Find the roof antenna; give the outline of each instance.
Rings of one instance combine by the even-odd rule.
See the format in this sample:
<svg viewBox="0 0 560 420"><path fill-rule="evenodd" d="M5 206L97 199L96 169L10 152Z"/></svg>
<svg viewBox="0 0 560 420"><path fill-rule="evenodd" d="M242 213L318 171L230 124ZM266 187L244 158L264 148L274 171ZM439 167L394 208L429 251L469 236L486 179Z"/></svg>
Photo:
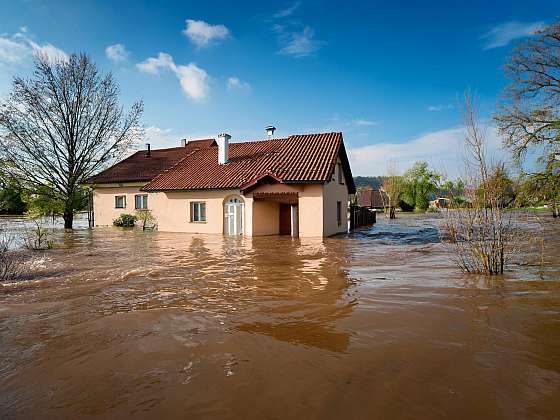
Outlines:
<svg viewBox="0 0 560 420"><path fill-rule="evenodd" d="M270 125L266 127L266 131L269 138L274 138L274 133L276 129L276 127Z"/></svg>

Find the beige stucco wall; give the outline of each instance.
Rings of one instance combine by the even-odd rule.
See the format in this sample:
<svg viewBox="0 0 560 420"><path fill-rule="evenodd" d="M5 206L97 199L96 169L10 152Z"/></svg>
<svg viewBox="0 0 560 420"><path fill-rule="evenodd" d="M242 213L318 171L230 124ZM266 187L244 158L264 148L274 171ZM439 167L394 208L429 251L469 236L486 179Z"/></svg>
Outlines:
<svg viewBox="0 0 560 420"><path fill-rule="evenodd" d="M275 235L279 234L279 204L274 202L262 201L253 201L253 209L252 236Z"/></svg>
<svg viewBox="0 0 560 420"><path fill-rule="evenodd" d="M224 200L229 198L232 195L239 195L239 190L202 190L200 191L172 192L158 192L150 194L149 202L149 206L157 220L158 224L158 230L164 231L179 232L222 234L224 221L223 206ZM206 222L190 222L190 202L206 202Z"/></svg>
<svg viewBox="0 0 560 420"><path fill-rule="evenodd" d="M348 228L348 203L349 195L344 174L342 174L343 180L343 184L340 185L338 175L339 165L337 165L331 181L323 185L323 236L330 236L339 233L347 232ZM337 201L341 201L341 226L338 225L337 216ZM341 163L339 159L337 163Z"/></svg>
<svg viewBox="0 0 560 420"><path fill-rule="evenodd" d="M223 200L232 195L239 195L239 190L206 190L202 191L174 192L160 192L148 193L148 208L156 219L159 230L164 231L198 233L214 233L219 234L223 233ZM135 194L147 194L140 191L141 185L135 186L124 185L120 187L114 187L98 186L94 192L94 214L96 226L105 226L112 225L114 219L123 213L135 214L134 199ZM206 222L190 222L190 205L191 201L202 201L206 203ZM126 209L115 209L115 195L126 195ZM250 236L250 232L245 234Z"/></svg>
<svg viewBox="0 0 560 420"><path fill-rule="evenodd" d="M323 237L323 185L319 184L306 184L299 196L299 237Z"/></svg>
<svg viewBox="0 0 560 420"><path fill-rule="evenodd" d="M135 194L146 194L139 191L139 190L143 184L120 184L120 186L115 184L114 186L98 188L94 190L93 198L94 202L94 218L95 226L103 226L112 225L114 219L118 218L122 213L134 214L135 210ZM126 208L120 209L115 208L115 196L122 195L126 196ZM148 198L148 204L150 204L150 198Z"/></svg>

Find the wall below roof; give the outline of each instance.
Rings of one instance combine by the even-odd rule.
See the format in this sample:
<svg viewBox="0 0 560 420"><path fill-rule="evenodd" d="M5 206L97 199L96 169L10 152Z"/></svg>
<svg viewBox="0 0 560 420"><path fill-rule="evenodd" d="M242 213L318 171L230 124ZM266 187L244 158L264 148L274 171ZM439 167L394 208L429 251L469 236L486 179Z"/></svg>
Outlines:
<svg viewBox="0 0 560 420"><path fill-rule="evenodd" d="M279 234L279 203L268 201L253 201L252 214L252 236L276 235Z"/></svg>
<svg viewBox="0 0 560 420"><path fill-rule="evenodd" d="M348 189L339 159L337 164L331 181L323 185L323 236L331 236L340 233L344 233L348 231L348 204L349 198ZM338 224L337 209L337 201L341 201L341 225ZM343 184L339 184L339 170L342 171Z"/></svg>
<svg viewBox="0 0 560 420"><path fill-rule="evenodd" d="M135 194L146 194L139 191L142 186L112 186L110 187L104 186L95 188L93 195L94 207L94 218L95 226L105 226L112 225L114 219L118 218L122 214L126 213L131 214L135 214ZM126 208L115 208L115 196L119 196L123 194L126 198Z"/></svg>
<svg viewBox="0 0 560 420"><path fill-rule="evenodd" d="M163 231L214 234L222 234L224 219L224 200L233 195L240 195L239 190L212 190L144 193L136 186L125 187L99 187L94 190L94 213L96 226L109 226L122 213L134 214L135 194L148 194L148 207L156 218L159 230ZM347 211L348 195L346 185L338 184L336 173L333 181L326 184L299 184L295 185L277 184L262 185L252 191L245 196L241 195L244 202L244 235L249 236L274 235L279 233L279 203L253 200L252 192L297 192L299 197L298 212L299 237L323 237L347 231ZM206 202L206 222L190 222L190 204L193 200ZM115 195L126 195L126 209L115 209ZM342 202L342 223L340 227L337 222L336 201Z"/></svg>

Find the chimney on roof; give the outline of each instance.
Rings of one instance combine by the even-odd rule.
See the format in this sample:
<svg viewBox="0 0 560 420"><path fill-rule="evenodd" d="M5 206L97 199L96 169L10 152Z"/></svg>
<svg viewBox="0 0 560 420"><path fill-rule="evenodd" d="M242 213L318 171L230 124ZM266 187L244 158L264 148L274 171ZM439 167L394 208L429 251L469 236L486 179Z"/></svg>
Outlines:
<svg viewBox="0 0 560 420"><path fill-rule="evenodd" d="M145 153L145 157L149 158L151 155L151 148L150 143L146 143L146 147L147 149Z"/></svg>
<svg viewBox="0 0 560 420"><path fill-rule="evenodd" d="M218 145L218 162L220 165L228 163L229 155L229 141L232 137L226 133L222 133L217 135L216 141Z"/></svg>
<svg viewBox="0 0 560 420"><path fill-rule="evenodd" d="M266 131L269 138L273 138L274 137L274 133L276 129L276 127L270 125L266 127Z"/></svg>
<svg viewBox="0 0 560 420"><path fill-rule="evenodd" d="M181 147L186 147L187 141L186 139L181 139Z"/></svg>

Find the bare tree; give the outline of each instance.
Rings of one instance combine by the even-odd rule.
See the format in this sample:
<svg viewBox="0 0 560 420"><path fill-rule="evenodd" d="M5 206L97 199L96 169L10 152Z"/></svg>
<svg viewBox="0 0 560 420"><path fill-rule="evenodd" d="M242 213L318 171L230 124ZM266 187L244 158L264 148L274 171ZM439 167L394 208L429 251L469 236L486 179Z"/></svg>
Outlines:
<svg viewBox="0 0 560 420"><path fill-rule="evenodd" d="M506 73L512 81L507 87L498 113L495 117L499 130L505 137L505 143L512 151L514 157L518 162L522 161L528 149L539 145L545 150L540 159L546 169L536 175L536 180L543 180L549 185L560 185L560 20L537 32L535 36L520 44L513 52L509 62L506 66ZM556 216L560 215L557 207L560 200L560 192L557 188L548 195Z"/></svg>
<svg viewBox="0 0 560 420"><path fill-rule="evenodd" d="M444 242L451 246L455 254L458 266L465 272L495 275L503 273L506 265L525 241L526 232L520 227L519 213L505 210L504 198L503 165L499 163L492 163L487 155L486 146L486 129L479 124L476 104L471 95L466 93L464 114L465 136L465 157L467 180L467 197L470 204L465 208L448 208L444 214Z"/></svg>
<svg viewBox="0 0 560 420"><path fill-rule="evenodd" d="M125 112L119 102L119 89L111 74L102 75L88 56L72 54L67 61L51 61L45 56L36 57L34 73L30 79L14 78L11 91L0 105L0 143L2 156L11 162L10 169L13 176L22 180L24 184L63 203L64 210L63 214L65 228L72 228L74 211L76 210L79 187L93 174L122 156L133 142L141 136L139 121L143 108L142 101L135 102L129 111Z"/></svg>

